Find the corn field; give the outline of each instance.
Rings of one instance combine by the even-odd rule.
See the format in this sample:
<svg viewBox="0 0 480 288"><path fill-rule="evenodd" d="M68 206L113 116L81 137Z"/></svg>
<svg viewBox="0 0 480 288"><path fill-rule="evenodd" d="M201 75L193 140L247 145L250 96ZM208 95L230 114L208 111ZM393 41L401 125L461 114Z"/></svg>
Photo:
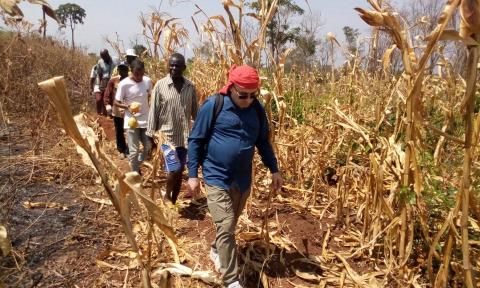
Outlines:
<svg viewBox="0 0 480 288"><path fill-rule="evenodd" d="M197 33L212 48L209 59L196 55L188 66L188 77L195 85L201 102L224 85L230 65L250 64L260 69L262 82L261 97L271 125L271 138L285 182L281 192L275 194L268 189L268 172L256 157L252 195L238 225L237 232L243 281L252 287L479 287L480 263L480 88L479 83L480 1L446 0L441 14L420 48L412 43L411 27L393 7L378 0L366 0L364 6L355 8L360 18L373 28L369 55L377 55L375 42L381 34L389 40L389 47L377 60L350 54L344 66L335 65L335 55L348 54L333 34L327 35L330 69L303 71L285 68L293 49L286 49L276 60L266 46L267 26L278 9L279 0L260 0L258 13L251 15L244 1L222 1L225 14L210 16L199 6L192 17ZM114 142L108 139L106 130L90 111L88 100L78 79L87 75L91 59L76 51L77 70L67 69L63 75L54 69L61 64L46 66L53 72L39 73L28 80L38 82L39 89L13 83L12 78L22 74L14 63L16 58L41 51L32 40L19 34L0 44L2 76L1 81L2 98L0 103L2 144L18 139L7 133L14 125L32 130L32 144L19 154L1 154L2 190L0 196L4 212L0 213L0 255L7 259L0 262L0 283L28 285L23 279L28 252L14 246L18 231L9 228L9 221L16 212L11 187L54 182L69 188L95 209L93 225L109 231L100 237L102 252L92 255L96 273L78 274L92 279L80 283L56 282L72 287L220 287L219 276L205 259L214 233L204 197L183 201L177 206L166 205L160 196L166 179L159 151L155 151L144 176L126 171L125 165L114 157ZM149 52L141 56L146 63L147 73L155 81L166 75L166 59L192 38L179 20L159 11L154 10L139 17ZM463 70L457 73L442 47L454 40L467 56ZM50 199L44 202L23 202L23 209L62 209L62 205ZM246 18L255 22L255 37L245 37ZM55 133L63 144L46 147L48 133ZM96 241L84 232L79 239L65 236L64 241ZM18 111L13 99L20 91L28 92L18 97L26 105ZM440 55L435 72L428 68L433 53ZM392 63L395 52L399 55L401 71L393 71ZM39 111L32 96L49 105ZM22 111L23 125L11 119ZM368 69L372 63L380 63L375 71ZM61 49L52 43L46 50ZM53 116L53 109L58 113L58 123ZM27 50L11 49L15 44ZM30 129L42 118L42 125Z"/></svg>

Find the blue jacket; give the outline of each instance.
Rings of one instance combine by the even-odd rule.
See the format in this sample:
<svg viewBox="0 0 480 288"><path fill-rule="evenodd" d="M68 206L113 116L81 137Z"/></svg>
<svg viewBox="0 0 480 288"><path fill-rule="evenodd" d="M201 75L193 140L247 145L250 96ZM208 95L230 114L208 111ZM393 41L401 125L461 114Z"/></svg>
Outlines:
<svg viewBox="0 0 480 288"><path fill-rule="evenodd" d="M256 99L248 108L242 109L236 106L229 97L225 96L223 106L211 131L211 123L214 112L215 97L209 97L201 107L198 113L188 140L188 162L189 178L198 178L198 169L201 165L204 179L207 184L228 190L234 180L243 193L251 186L252 163L256 146L262 160L272 173L278 172L277 160L268 138L269 128L265 112L261 104ZM265 118L261 122L258 114ZM256 112L259 108L261 113Z"/></svg>

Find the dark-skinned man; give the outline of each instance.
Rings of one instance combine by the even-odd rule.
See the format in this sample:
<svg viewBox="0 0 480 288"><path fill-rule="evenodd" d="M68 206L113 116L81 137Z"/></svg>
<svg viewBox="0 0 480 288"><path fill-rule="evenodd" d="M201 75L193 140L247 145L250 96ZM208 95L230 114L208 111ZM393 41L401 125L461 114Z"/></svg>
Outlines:
<svg viewBox="0 0 480 288"><path fill-rule="evenodd" d="M128 154L128 149L125 138L124 133L124 118L125 110L121 108L114 104L114 100L118 85L121 81L129 76L129 63L124 61L119 64L116 69L117 69L118 75L111 78L108 83L104 95L104 101L107 111L111 111L113 118L114 125L116 134L116 143L117 149L120 154L121 159L124 159Z"/></svg>
<svg viewBox="0 0 480 288"><path fill-rule="evenodd" d="M113 61L112 60L107 49L102 49L100 52L100 58L96 66L96 77L95 84L98 85L99 91L95 93L97 114L105 116L107 115L107 111L105 106L103 97L109 80L111 78L114 67Z"/></svg>
<svg viewBox="0 0 480 288"><path fill-rule="evenodd" d="M186 162L187 150L186 148L191 124L196 117L198 109L198 100L193 83L184 77L183 74L186 68L185 59L183 55L176 52L170 56L168 64L169 74L157 82L153 90L148 121L147 135L154 137L156 132L159 131L163 134L167 143L159 143L159 145L166 144L175 149L176 155L180 163L180 168L174 171L169 171L168 175L166 191L166 198L171 200L174 205L181 189L182 177Z"/></svg>

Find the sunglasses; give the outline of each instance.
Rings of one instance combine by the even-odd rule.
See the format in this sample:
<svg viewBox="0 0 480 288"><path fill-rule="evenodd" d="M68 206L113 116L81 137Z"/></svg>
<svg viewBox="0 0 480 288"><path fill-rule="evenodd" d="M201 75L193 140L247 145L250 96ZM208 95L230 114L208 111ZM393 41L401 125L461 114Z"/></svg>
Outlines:
<svg viewBox="0 0 480 288"><path fill-rule="evenodd" d="M254 99L258 97L258 91L248 93L246 92L240 92L234 87L235 90L238 96L238 98L243 100L248 99Z"/></svg>

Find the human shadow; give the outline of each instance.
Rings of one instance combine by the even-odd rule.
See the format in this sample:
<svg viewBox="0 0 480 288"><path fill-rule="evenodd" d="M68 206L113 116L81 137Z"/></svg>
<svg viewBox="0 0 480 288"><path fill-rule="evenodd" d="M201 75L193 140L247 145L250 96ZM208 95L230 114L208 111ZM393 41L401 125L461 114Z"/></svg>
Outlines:
<svg viewBox="0 0 480 288"><path fill-rule="evenodd" d="M242 267L242 279L244 283L244 287L250 288L259 287L264 287L262 283L260 273L262 272L269 278L292 278L297 276L297 273L305 275L322 275L322 269L307 258L308 256L296 251L289 251L277 245L270 244L270 251L267 251L267 246L261 241L252 241L247 243L239 248L239 253L240 267ZM318 282L313 276L311 280L301 279L306 284L318 284Z"/></svg>
<svg viewBox="0 0 480 288"><path fill-rule="evenodd" d="M207 200L204 196L202 198L191 200L187 207L181 207L179 210L180 217L192 220L204 220L206 216L206 214L208 210L207 204Z"/></svg>

